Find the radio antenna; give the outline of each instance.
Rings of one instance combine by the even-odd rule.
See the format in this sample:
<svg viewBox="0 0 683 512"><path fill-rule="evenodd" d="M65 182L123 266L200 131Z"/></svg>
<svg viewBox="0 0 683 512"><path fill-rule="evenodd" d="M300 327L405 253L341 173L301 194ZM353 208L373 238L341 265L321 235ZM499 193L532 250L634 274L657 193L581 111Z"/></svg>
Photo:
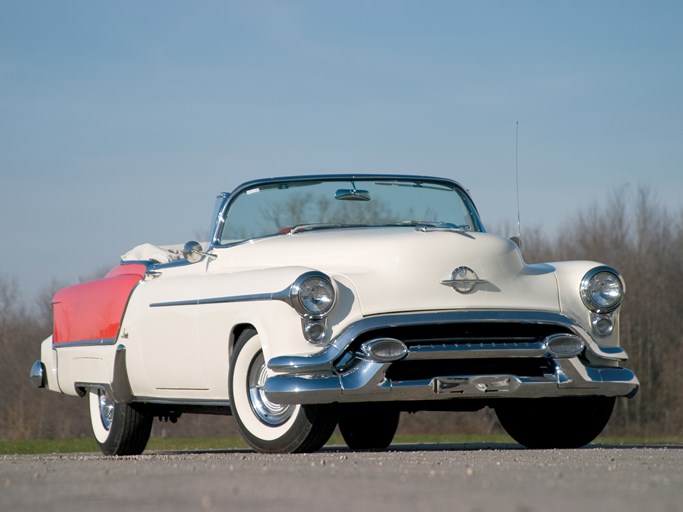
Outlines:
<svg viewBox="0 0 683 512"><path fill-rule="evenodd" d="M516 124L515 151L515 163L516 185L517 214L517 224L518 230L517 237L521 242L521 221L520 208L519 185L518 158L519 127L519 123L517 120Z"/></svg>

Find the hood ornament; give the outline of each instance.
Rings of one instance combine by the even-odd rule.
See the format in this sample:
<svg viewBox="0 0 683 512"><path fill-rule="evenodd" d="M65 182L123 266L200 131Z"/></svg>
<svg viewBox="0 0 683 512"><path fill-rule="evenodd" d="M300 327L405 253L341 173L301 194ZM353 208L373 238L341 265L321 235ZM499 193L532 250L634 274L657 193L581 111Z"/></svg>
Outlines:
<svg viewBox="0 0 683 512"><path fill-rule="evenodd" d="M464 294L472 292L477 285L489 282L479 278L477 274L470 268L465 266L461 266L456 268L455 268L451 274L451 278L446 280L442 280L441 285L450 286L458 292Z"/></svg>

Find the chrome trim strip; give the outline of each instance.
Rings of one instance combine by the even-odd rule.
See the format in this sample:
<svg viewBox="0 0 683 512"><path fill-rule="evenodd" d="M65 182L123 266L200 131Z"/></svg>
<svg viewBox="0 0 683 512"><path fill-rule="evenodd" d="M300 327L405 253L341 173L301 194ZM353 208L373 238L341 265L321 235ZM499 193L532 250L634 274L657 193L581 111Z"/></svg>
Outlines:
<svg viewBox="0 0 683 512"><path fill-rule="evenodd" d="M534 342L532 343L518 343L513 346L507 344L495 343L483 345L474 345L470 344L462 345L441 345L411 346L405 360L462 359L475 359L512 357L529 358L538 358L550 355L545 342Z"/></svg>
<svg viewBox="0 0 683 512"><path fill-rule="evenodd" d="M148 269L156 264L153 261L149 260L120 260L118 265L143 265Z"/></svg>
<svg viewBox="0 0 683 512"><path fill-rule="evenodd" d="M163 399L151 397L136 397L135 402L151 404L155 405L174 406L212 407L221 407L230 408L230 400L206 400L198 399L194 400L190 399Z"/></svg>
<svg viewBox="0 0 683 512"><path fill-rule="evenodd" d="M268 293L231 296L216 297L200 299L194 299L174 301L165 302L151 303L148 307L161 307L184 306L215 304L226 303L245 302L256 301L279 300L286 300L286 296L288 296L288 289L287 292Z"/></svg>
<svg viewBox="0 0 683 512"><path fill-rule="evenodd" d="M100 339L88 340L84 340L69 342L53 342L52 347L53 349L64 348L76 347L97 346L108 346L116 344L116 338L102 338Z"/></svg>
<svg viewBox="0 0 683 512"><path fill-rule="evenodd" d="M308 320L319 321L324 319L329 313L334 306L336 299L336 293L332 279L326 274L319 271L309 271L301 274L286 288L277 292L270 292L254 294L204 298L152 303L148 306L152 308L161 307L190 306L246 302L265 301L271 300L284 302L294 308L301 317ZM305 281L313 277L317 277L323 279L329 283L333 291L332 304L328 310L322 313L315 315L308 312L299 301L299 292L302 285Z"/></svg>
<svg viewBox="0 0 683 512"><path fill-rule="evenodd" d="M189 408L225 408L230 409L230 400L224 400L186 399L162 399L153 397L135 396L131 395L129 401L123 402L116 401L119 403L141 403L153 405L168 406L173 406ZM109 394L113 396L113 384L76 381L73 386L79 396L84 396L90 389L103 389ZM124 348L123 353L126 353Z"/></svg>
<svg viewBox="0 0 683 512"><path fill-rule="evenodd" d="M593 350L594 354L601 358L616 361L626 361L628 358L626 353L624 349L620 347L599 347L600 352Z"/></svg>

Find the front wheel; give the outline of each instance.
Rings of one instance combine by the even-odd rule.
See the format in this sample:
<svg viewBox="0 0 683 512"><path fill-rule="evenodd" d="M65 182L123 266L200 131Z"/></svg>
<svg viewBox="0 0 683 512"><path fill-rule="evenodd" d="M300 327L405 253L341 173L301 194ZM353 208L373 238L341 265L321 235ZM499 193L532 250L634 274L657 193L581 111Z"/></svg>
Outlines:
<svg viewBox="0 0 683 512"><path fill-rule="evenodd" d="M356 405L341 406L339 413L339 427L341 435L349 448L353 450L382 450L387 448L391 443L397 430L400 414L398 409L386 407L377 404L363 405Z"/></svg>
<svg viewBox="0 0 683 512"><path fill-rule="evenodd" d="M329 439L336 425L336 416L332 407L327 405L283 405L270 402L263 389L267 376L267 368L258 333L251 328L242 333L238 339L232 355L229 376L229 393L232 412L242 436L257 451L267 453L282 453L313 452L319 450Z"/></svg>
<svg viewBox="0 0 683 512"><path fill-rule="evenodd" d="M111 395L104 388L94 388L89 390L89 403L91 427L96 440L102 452L106 455L122 456L127 455L137 455L143 452L150 437L153 420L152 416L128 404L116 403Z"/></svg>
<svg viewBox="0 0 683 512"><path fill-rule="evenodd" d="M602 431L610 419L615 401L614 397L570 397L566 398L518 399L513 400L503 399L495 406L497 416L502 426L513 439L526 447L535 449L550 448L576 448L584 446L593 441Z"/></svg>

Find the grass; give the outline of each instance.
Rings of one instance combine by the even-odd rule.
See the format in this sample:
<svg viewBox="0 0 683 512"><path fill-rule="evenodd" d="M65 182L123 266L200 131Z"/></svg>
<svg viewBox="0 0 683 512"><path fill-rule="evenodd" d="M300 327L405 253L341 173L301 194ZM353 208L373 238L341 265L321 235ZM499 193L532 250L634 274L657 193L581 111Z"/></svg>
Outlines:
<svg viewBox="0 0 683 512"><path fill-rule="evenodd" d="M17 454L85 453L92 452L100 452L99 448L95 440L90 438L80 438L76 439L61 439L47 440L43 439L29 440L0 440L0 455ZM246 448L247 444L240 438L151 438L145 450L166 450L170 451L185 450L201 450Z"/></svg>
<svg viewBox="0 0 683 512"><path fill-rule="evenodd" d="M0 455L52 454L67 453L79 453L100 452L95 439L87 438L76 439L0 440ZM247 444L240 438L151 438L147 446L147 451L176 451L236 449L248 448ZM465 436L439 435L405 435L395 437L394 444L461 444L484 443L503 443L508 444L514 442L507 436L485 436L469 435ZM655 437L651 438L633 437L605 437L597 438L594 445L616 446L661 445L683 444L683 437ZM345 445L340 435L335 435L330 440L328 445L341 446Z"/></svg>

